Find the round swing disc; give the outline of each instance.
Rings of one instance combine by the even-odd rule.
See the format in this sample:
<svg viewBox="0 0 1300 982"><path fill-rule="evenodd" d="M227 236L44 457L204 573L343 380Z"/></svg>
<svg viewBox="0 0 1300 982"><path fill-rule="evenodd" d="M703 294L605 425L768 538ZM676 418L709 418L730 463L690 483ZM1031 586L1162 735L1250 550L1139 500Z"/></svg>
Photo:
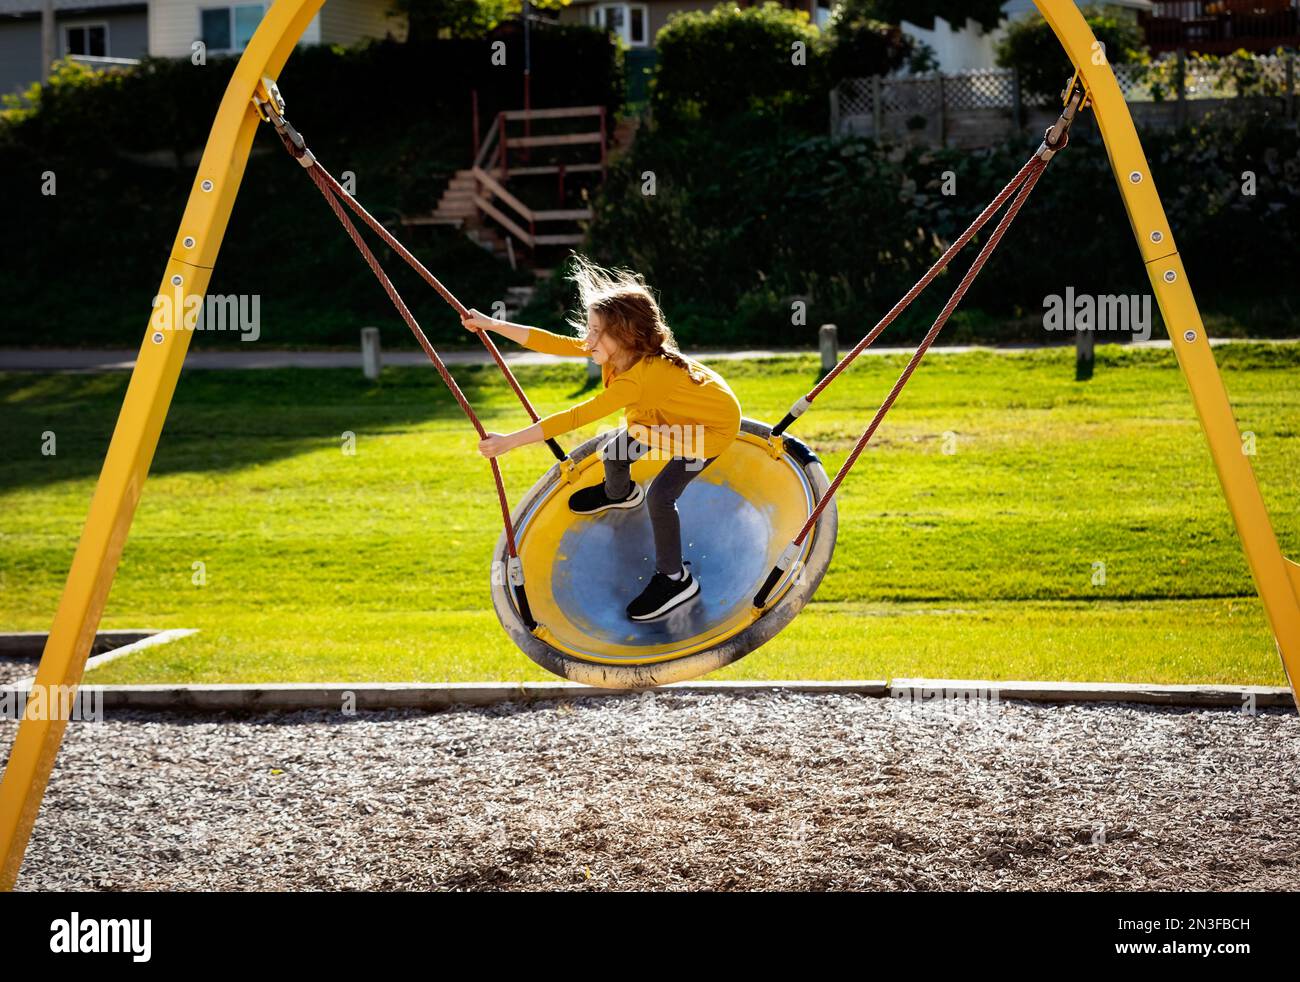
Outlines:
<svg viewBox="0 0 1300 982"><path fill-rule="evenodd" d="M701 586L698 596L656 620L636 623L626 616L626 607L644 588L655 571L655 550L646 506L582 517L569 511L568 498L577 490L603 482L603 463L598 452L612 434L596 436L570 453L573 468L566 478L565 465L554 465L519 504L514 519L527 599L538 628L531 632L524 623L506 573L507 546L503 532L496 551L491 591L497 615L514 642L534 661L563 678L606 688L640 688L697 677L747 655L782 630L811 598L829 565L836 539L837 513L833 499L803 544L799 559L778 583L763 612L753 606L754 595L830 484L819 460L805 445L787 436L773 446L768 425L745 419L738 439L714 463L693 479L678 500L684 559ZM665 462L645 459L632 464L632 478L648 489Z"/></svg>

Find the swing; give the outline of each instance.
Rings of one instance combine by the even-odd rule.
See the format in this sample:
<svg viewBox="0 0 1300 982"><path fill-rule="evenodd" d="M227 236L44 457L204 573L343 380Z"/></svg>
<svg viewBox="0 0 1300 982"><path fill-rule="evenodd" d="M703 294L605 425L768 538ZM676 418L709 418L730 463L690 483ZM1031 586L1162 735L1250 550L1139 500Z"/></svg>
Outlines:
<svg viewBox="0 0 1300 982"><path fill-rule="evenodd" d="M1070 127L1088 99L1078 74L1068 86L1064 112L1020 171L909 292L775 427L745 419L740 435L716 463L688 486L681 499L683 544L701 582L701 597L656 621L634 623L622 613L654 571L651 529L643 510L589 517L572 514L566 505L570 493L604 480L597 436L567 455L553 439L547 442L557 462L511 512L496 459L490 461L504 528L491 567L492 602L501 624L516 645L539 665L569 680L603 687L640 688L696 677L731 663L777 635L812 598L833 556L838 520L833 499L918 365L1003 238L1054 156L1068 145ZM784 431L871 345L1005 206L1005 212L832 482L815 454ZM272 124L286 150L304 167L482 439L487 432L349 215L350 210L431 286L463 318L469 310L328 173L284 115L284 100L273 80L263 79L253 100L261 119ZM534 423L539 417L486 331L477 334ZM665 462L642 460L632 464L633 479L648 483Z"/></svg>
<svg viewBox="0 0 1300 982"><path fill-rule="evenodd" d="M817 590L836 546L837 514L833 504L823 510L790 567L773 588L771 600L763 610L753 604L755 589L828 491L828 480L819 460L802 442L789 438L773 441L769 426L745 418L739 437L718 460L690 483L679 500L683 547L701 586L700 596L655 622L631 622L623 610L655 571L652 531L644 508L586 517L570 513L566 500L575 489L604 481L603 465L597 451L607 437L597 436L571 452L572 471L557 463L525 496L517 509L519 571L528 588L536 625L529 627L505 586L509 578L508 544L504 533L497 545L491 593L498 618L515 644L539 665L570 680L600 687L639 688L695 677L729 664L763 644L791 622ZM641 460L632 464L632 479L648 483L666 462Z"/></svg>

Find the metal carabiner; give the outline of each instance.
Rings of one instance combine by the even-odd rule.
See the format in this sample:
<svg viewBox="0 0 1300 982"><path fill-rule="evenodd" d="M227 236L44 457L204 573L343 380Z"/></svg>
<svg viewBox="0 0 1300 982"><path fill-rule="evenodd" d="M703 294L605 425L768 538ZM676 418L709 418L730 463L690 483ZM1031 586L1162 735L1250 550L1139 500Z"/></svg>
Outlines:
<svg viewBox="0 0 1300 982"><path fill-rule="evenodd" d="M309 169L317 163L314 156L307 146L303 137L284 116L285 103L276 83L268 77L262 77L252 97L252 101L261 119L272 124L293 157L305 168Z"/></svg>
<svg viewBox="0 0 1300 982"><path fill-rule="evenodd" d="M1080 80L1078 71L1070 82L1066 92L1067 101L1065 108L1055 124L1046 130L1043 143L1038 152L1037 156L1046 163L1067 146L1069 141L1069 131L1078 113L1089 103L1088 95Z"/></svg>

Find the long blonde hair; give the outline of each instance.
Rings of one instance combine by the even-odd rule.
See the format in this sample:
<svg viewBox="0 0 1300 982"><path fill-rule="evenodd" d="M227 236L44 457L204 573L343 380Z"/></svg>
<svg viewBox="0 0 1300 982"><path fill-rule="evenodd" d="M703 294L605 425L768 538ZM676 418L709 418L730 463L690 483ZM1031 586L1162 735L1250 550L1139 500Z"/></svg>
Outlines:
<svg viewBox="0 0 1300 982"><path fill-rule="evenodd" d="M577 284L580 311L599 314L604 330L624 350L631 354L633 364L647 356L658 356L683 369L696 384L703 384L708 378L702 366L682 354L655 298L642 276L628 269L605 270L580 254L573 253L574 268L567 278ZM587 321L572 317L567 322L583 339L587 333Z"/></svg>

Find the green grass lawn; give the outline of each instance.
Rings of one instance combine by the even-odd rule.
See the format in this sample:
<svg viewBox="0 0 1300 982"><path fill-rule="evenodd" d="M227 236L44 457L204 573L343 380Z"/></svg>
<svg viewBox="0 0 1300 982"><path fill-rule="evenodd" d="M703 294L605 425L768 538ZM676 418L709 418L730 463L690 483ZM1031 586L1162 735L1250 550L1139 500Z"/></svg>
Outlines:
<svg viewBox="0 0 1300 982"><path fill-rule="evenodd" d="M1280 664L1173 353L1102 347L1095 380L1077 384L1070 350L932 357L920 370L841 492L839 548L814 603L775 641L712 677L742 679L941 677L1286 684ZM552 677L514 649L497 623L489 597L488 568L500 521L487 465L476 453L474 433L431 369L387 369L376 386L351 369L184 373L105 613L103 627L199 627L193 637L114 663L86 676L95 683L387 680L544 680ZM0 630L48 630L128 378L126 374L0 376ZM1300 345L1238 345L1216 351L1242 430L1256 434L1255 466L1286 554L1300 556ZM862 359L793 429L836 469L904 362L894 357ZM814 360L719 363L750 417L775 421L813 380ZM455 373L492 430L513 430L526 421L494 368L466 368ZM581 365L521 369L538 411L549 413L583 396ZM550 465L546 449L537 446L502 458L512 502ZM57 455L40 453L45 431L56 434ZM341 452L343 431L356 433L356 455ZM192 583L196 562L206 567L206 585ZM1093 584L1096 563L1105 563L1105 585Z"/></svg>

